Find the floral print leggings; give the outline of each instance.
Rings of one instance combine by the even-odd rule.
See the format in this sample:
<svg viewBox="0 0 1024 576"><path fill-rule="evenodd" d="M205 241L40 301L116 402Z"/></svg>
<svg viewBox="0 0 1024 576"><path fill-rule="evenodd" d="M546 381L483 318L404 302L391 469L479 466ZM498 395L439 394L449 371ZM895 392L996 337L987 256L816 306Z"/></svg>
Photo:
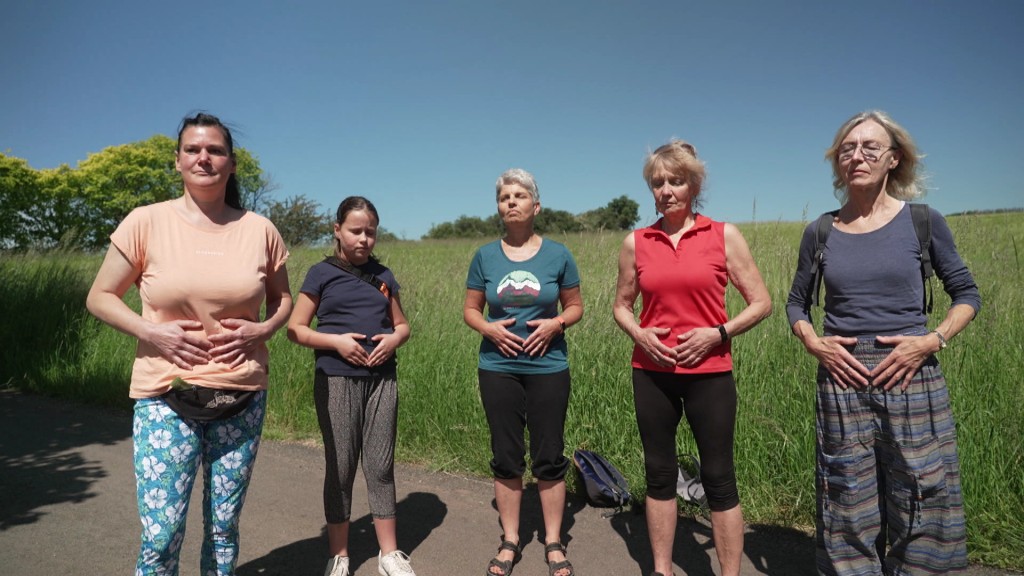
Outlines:
<svg viewBox="0 0 1024 576"><path fill-rule="evenodd" d="M202 462L205 485L203 493L204 537L201 551L200 574L207 576L233 574L238 555L238 530L241 511L260 441L266 405L266 392L259 392L243 411L232 417L220 420L200 421L182 418L157 397L137 400L134 408L133 431L134 460L139 514L142 525L141 547L135 575L177 575L180 552L185 533L186 519L192 489Z"/></svg>

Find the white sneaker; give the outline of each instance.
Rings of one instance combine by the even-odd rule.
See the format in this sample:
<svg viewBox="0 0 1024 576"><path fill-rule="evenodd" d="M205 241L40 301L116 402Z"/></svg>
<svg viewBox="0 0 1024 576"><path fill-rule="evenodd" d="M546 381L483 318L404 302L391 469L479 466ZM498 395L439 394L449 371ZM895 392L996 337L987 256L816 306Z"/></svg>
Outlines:
<svg viewBox="0 0 1024 576"><path fill-rule="evenodd" d="M378 554L378 572L380 576L415 576L415 572L411 568L409 556L398 549L386 555Z"/></svg>
<svg viewBox="0 0 1024 576"><path fill-rule="evenodd" d="M349 557L335 556L329 560L325 573L325 576L350 576L349 565Z"/></svg>

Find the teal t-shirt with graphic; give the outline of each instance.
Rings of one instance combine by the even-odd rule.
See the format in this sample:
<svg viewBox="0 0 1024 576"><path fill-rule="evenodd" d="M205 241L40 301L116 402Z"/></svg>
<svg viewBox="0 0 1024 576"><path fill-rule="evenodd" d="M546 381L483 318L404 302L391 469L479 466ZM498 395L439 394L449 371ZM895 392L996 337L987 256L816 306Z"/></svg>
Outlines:
<svg viewBox="0 0 1024 576"><path fill-rule="evenodd" d="M559 295L561 290L578 286L580 282L577 266L569 250L562 244L545 238L536 254L526 261L516 262L509 259L502 250L500 240L489 243L478 249L470 265L466 283L467 289L483 291L487 304L485 318L489 323L515 317L517 323L506 328L526 340L531 330L526 324L530 320L555 318L558 314ZM534 357L522 352L517 357L505 357L490 340L483 338L480 348L479 367L486 370L511 373L538 374L560 372L568 367L566 342L563 335L557 335L551 342L545 355Z"/></svg>

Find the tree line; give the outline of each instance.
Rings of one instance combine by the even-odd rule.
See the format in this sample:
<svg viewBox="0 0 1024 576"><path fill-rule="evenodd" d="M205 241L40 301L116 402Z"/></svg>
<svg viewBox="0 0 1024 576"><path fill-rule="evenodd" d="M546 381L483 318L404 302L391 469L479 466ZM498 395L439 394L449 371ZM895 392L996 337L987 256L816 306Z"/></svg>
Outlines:
<svg viewBox="0 0 1024 576"><path fill-rule="evenodd" d="M610 230L630 230L639 219L639 205L633 200L624 195L610 201L606 206L574 215L564 210L542 209L535 219L534 228L539 234L558 233L569 233ZM433 225L424 237L428 239L491 237L503 234L503 226L499 215L496 213L486 218L462 215L454 221Z"/></svg>
<svg viewBox="0 0 1024 576"><path fill-rule="evenodd" d="M106 247L110 234L127 214L136 207L179 197L182 192L181 179L174 166L176 141L165 135L155 135L143 141L109 147L89 155L75 167L64 164L56 168L36 170L23 159L0 153L0 250L11 251L64 249L93 251ZM257 158L243 147L235 147L236 173L243 207L268 217L276 226L289 246L312 245L329 242L334 216L317 202L300 194L280 200L273 197L278 185L261 167ZM565 211L545 209L537 217L534 228L540 233L566 233L600 230L628 230L639 220L637 203L624 195L602 207L575 215ZM495 214L487 218L461 216L454 221L432 226L425 238L432 239L499 236L503 231L500 218ZM398 239L382 227L378 232L378 239Z"/></svg>

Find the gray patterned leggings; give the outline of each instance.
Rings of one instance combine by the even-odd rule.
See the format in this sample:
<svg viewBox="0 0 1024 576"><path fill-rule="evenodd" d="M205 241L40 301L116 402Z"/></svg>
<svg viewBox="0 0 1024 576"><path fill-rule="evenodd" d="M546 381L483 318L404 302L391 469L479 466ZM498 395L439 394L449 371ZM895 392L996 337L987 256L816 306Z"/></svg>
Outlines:
<svg viewBox="0 0 1024 576"><path fill-rule="evenodd" d="M362 467L368 490L369 507L373 517L383 519L394 518L396 513L396 496L394 478L394 456L397 422L398 391L395 375L360 377L329 376L317 371L314 384L314 401L325 448L326 472L324 487L324 501L325 517L328 523L341 523L350 520L352 492L357 466L362 455Z"/></svg>

